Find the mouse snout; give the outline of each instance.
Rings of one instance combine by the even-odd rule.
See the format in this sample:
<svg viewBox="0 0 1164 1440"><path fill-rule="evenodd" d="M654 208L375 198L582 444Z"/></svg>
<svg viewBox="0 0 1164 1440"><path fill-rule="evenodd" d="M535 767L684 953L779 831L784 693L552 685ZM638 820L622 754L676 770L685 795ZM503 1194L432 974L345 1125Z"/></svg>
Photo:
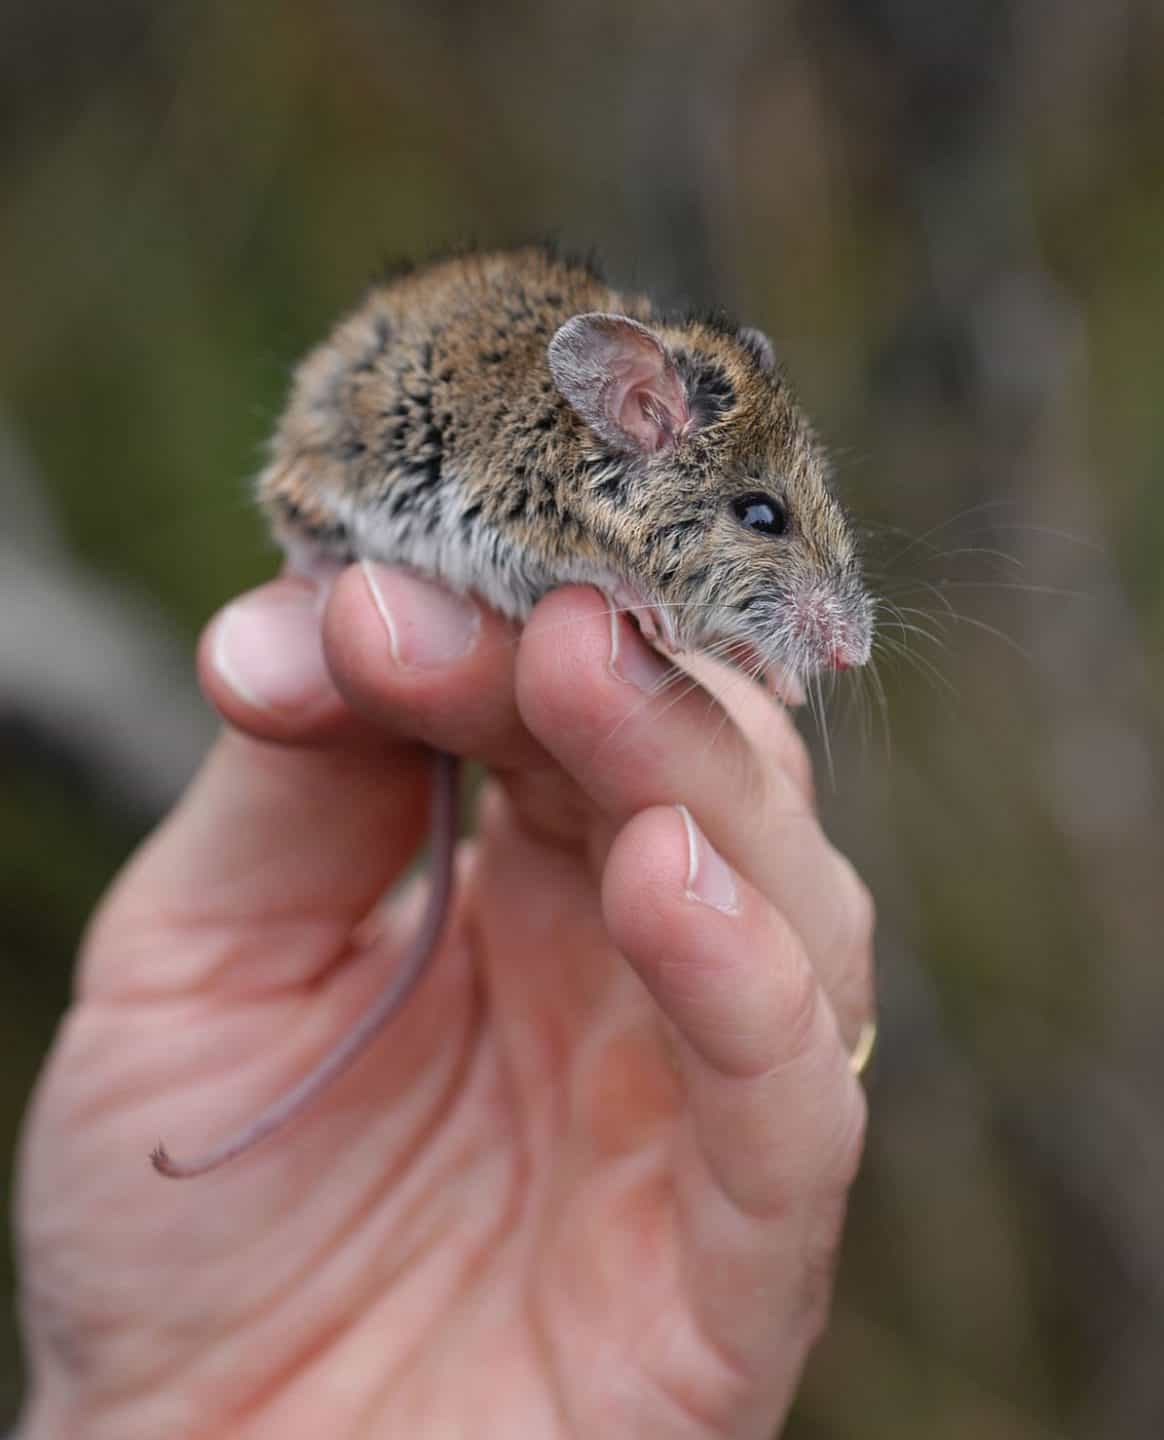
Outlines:
<svg viewBox="0 0 1164 1440"><path fill-rule="evenodd" d="M834 670L843 671L859 667L869 659L871 648L871 637L868 625L860 625L853 627L847 623L843 623L835 633L827 657L826 664Z"/></svg>
<svg viewBox="0 0 1164 1440"><path fill-rule="evenodd" d="M872 628L869 602L863 594L854 595L842 594L830 587L814 586L801 592L793 602L792 627L797 648L806 656L811 667L843 671L863 665L868 659L871 651Z"/></svg>

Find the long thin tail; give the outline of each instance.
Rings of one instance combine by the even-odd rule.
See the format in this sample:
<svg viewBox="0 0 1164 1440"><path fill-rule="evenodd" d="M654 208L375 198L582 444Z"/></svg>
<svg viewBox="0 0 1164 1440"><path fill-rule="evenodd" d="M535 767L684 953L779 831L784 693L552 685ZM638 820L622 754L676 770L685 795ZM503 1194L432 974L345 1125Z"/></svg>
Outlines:
<svg viewBox="0 0 1164 1440"><path fill-rule="evenodd" d="M430 829L431 857L430 891L423 916L401 964L382 995L312 1071L254 1121L215 1148L189 1161L174 1160L160 1143L150 1156L158 1173L177 1180L196 1177L224 1165L290 1124L329 1086L358 1059L400 1009L423 974L441 936L450 909L457 824L457 760L439 751L434 760L432 809Z"/></svg>

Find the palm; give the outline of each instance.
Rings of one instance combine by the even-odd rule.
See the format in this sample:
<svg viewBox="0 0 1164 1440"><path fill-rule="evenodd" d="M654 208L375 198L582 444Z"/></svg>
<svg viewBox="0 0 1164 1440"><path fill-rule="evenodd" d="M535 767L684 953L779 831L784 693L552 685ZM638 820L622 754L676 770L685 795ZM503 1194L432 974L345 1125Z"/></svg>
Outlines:
<svg viewBox="0 0 1164 1440"><path fill-rule="evenodd" d="M175 905L137 906L167 872L165 831L130 871L91 937L76 1003L44 1078L27 1132L22 1201L26 1302L37 1365L118 1379L86 1402L85 1437L458 1435L765 1435L788 1397L828 1288L804 1278L828 1263L844 1192L818 1217L795 1205L778 1218L716 1212L671 1037L654 1001L612 944L598 882L611 824L562 772L543 771L492 793L479 838L463 857L457 915L435 968L383 1040L291 1131L224 1171L187 1185L159 1180L145 1158L160 1135L179 1153L218 1137L296 1079L379 988L415 912L408 899L355 926L378 870L396 868L415 836L422 811L405 806L394 853L359 874L313 875L289 899L285 876L238 878L229 854L217 856L218 882ZM757 1346L737 1345L731 1320L717 1324L724 1284L746 1294L754 1226L781 1233L803 1257L790 1284L806 1297ZM394 795L419 795L424 771L410 755L399 762ZM289 757L262 753L251 765L277 776ZM708 1265L722 1284L719 1299L701 1293ZM242 741L229 741L214 763L230 766ZM246 891L247 924L227 922Z"/></svg>

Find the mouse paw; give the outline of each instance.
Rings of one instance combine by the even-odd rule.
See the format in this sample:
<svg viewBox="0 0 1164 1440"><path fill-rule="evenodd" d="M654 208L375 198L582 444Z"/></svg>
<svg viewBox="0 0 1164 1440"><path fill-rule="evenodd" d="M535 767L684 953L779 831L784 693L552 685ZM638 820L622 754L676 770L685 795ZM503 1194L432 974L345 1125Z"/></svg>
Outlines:
<svg viewBox="0 0 1164 1440"><path fill-rule="evenodd" d="M670 608L664 604L647 600L637 588L626 584L620 584L610 597L613 610L625 610L631 614L645 639L657 648L670 654L679 654L683 648L679 643Z"/></svg>

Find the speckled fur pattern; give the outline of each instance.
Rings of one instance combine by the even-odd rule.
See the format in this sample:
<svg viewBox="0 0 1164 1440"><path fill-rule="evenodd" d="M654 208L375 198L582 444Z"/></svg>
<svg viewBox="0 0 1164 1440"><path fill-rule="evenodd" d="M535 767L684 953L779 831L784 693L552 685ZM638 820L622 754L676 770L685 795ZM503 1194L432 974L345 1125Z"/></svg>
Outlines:
<svg viewBox="0 0 1164 1440"><path fill-rule="evenodd" d="M759 656L801 673L817 670L840 644L854 664L868 657L872 618L850 529L830 487L826 456L762 335L713 318L667 316L642 297L614 292L590 269L533 248L440 261L370 290L361 305L301 364L257 491L287 553L401 563L480 596L503 613L522 620L545 591L565 582L592 582L614 597L630 595L671 618L670 642L678 648L703 648L737 638ZM692 422L677 443L655 454L615 447L601 440L559 392L546 353L565 321L590 312L627 316L651 328L683 382ZM778 538L746 530L732 513L731 500L753 490L777 496L788 509L788 531Z"/></svg>

